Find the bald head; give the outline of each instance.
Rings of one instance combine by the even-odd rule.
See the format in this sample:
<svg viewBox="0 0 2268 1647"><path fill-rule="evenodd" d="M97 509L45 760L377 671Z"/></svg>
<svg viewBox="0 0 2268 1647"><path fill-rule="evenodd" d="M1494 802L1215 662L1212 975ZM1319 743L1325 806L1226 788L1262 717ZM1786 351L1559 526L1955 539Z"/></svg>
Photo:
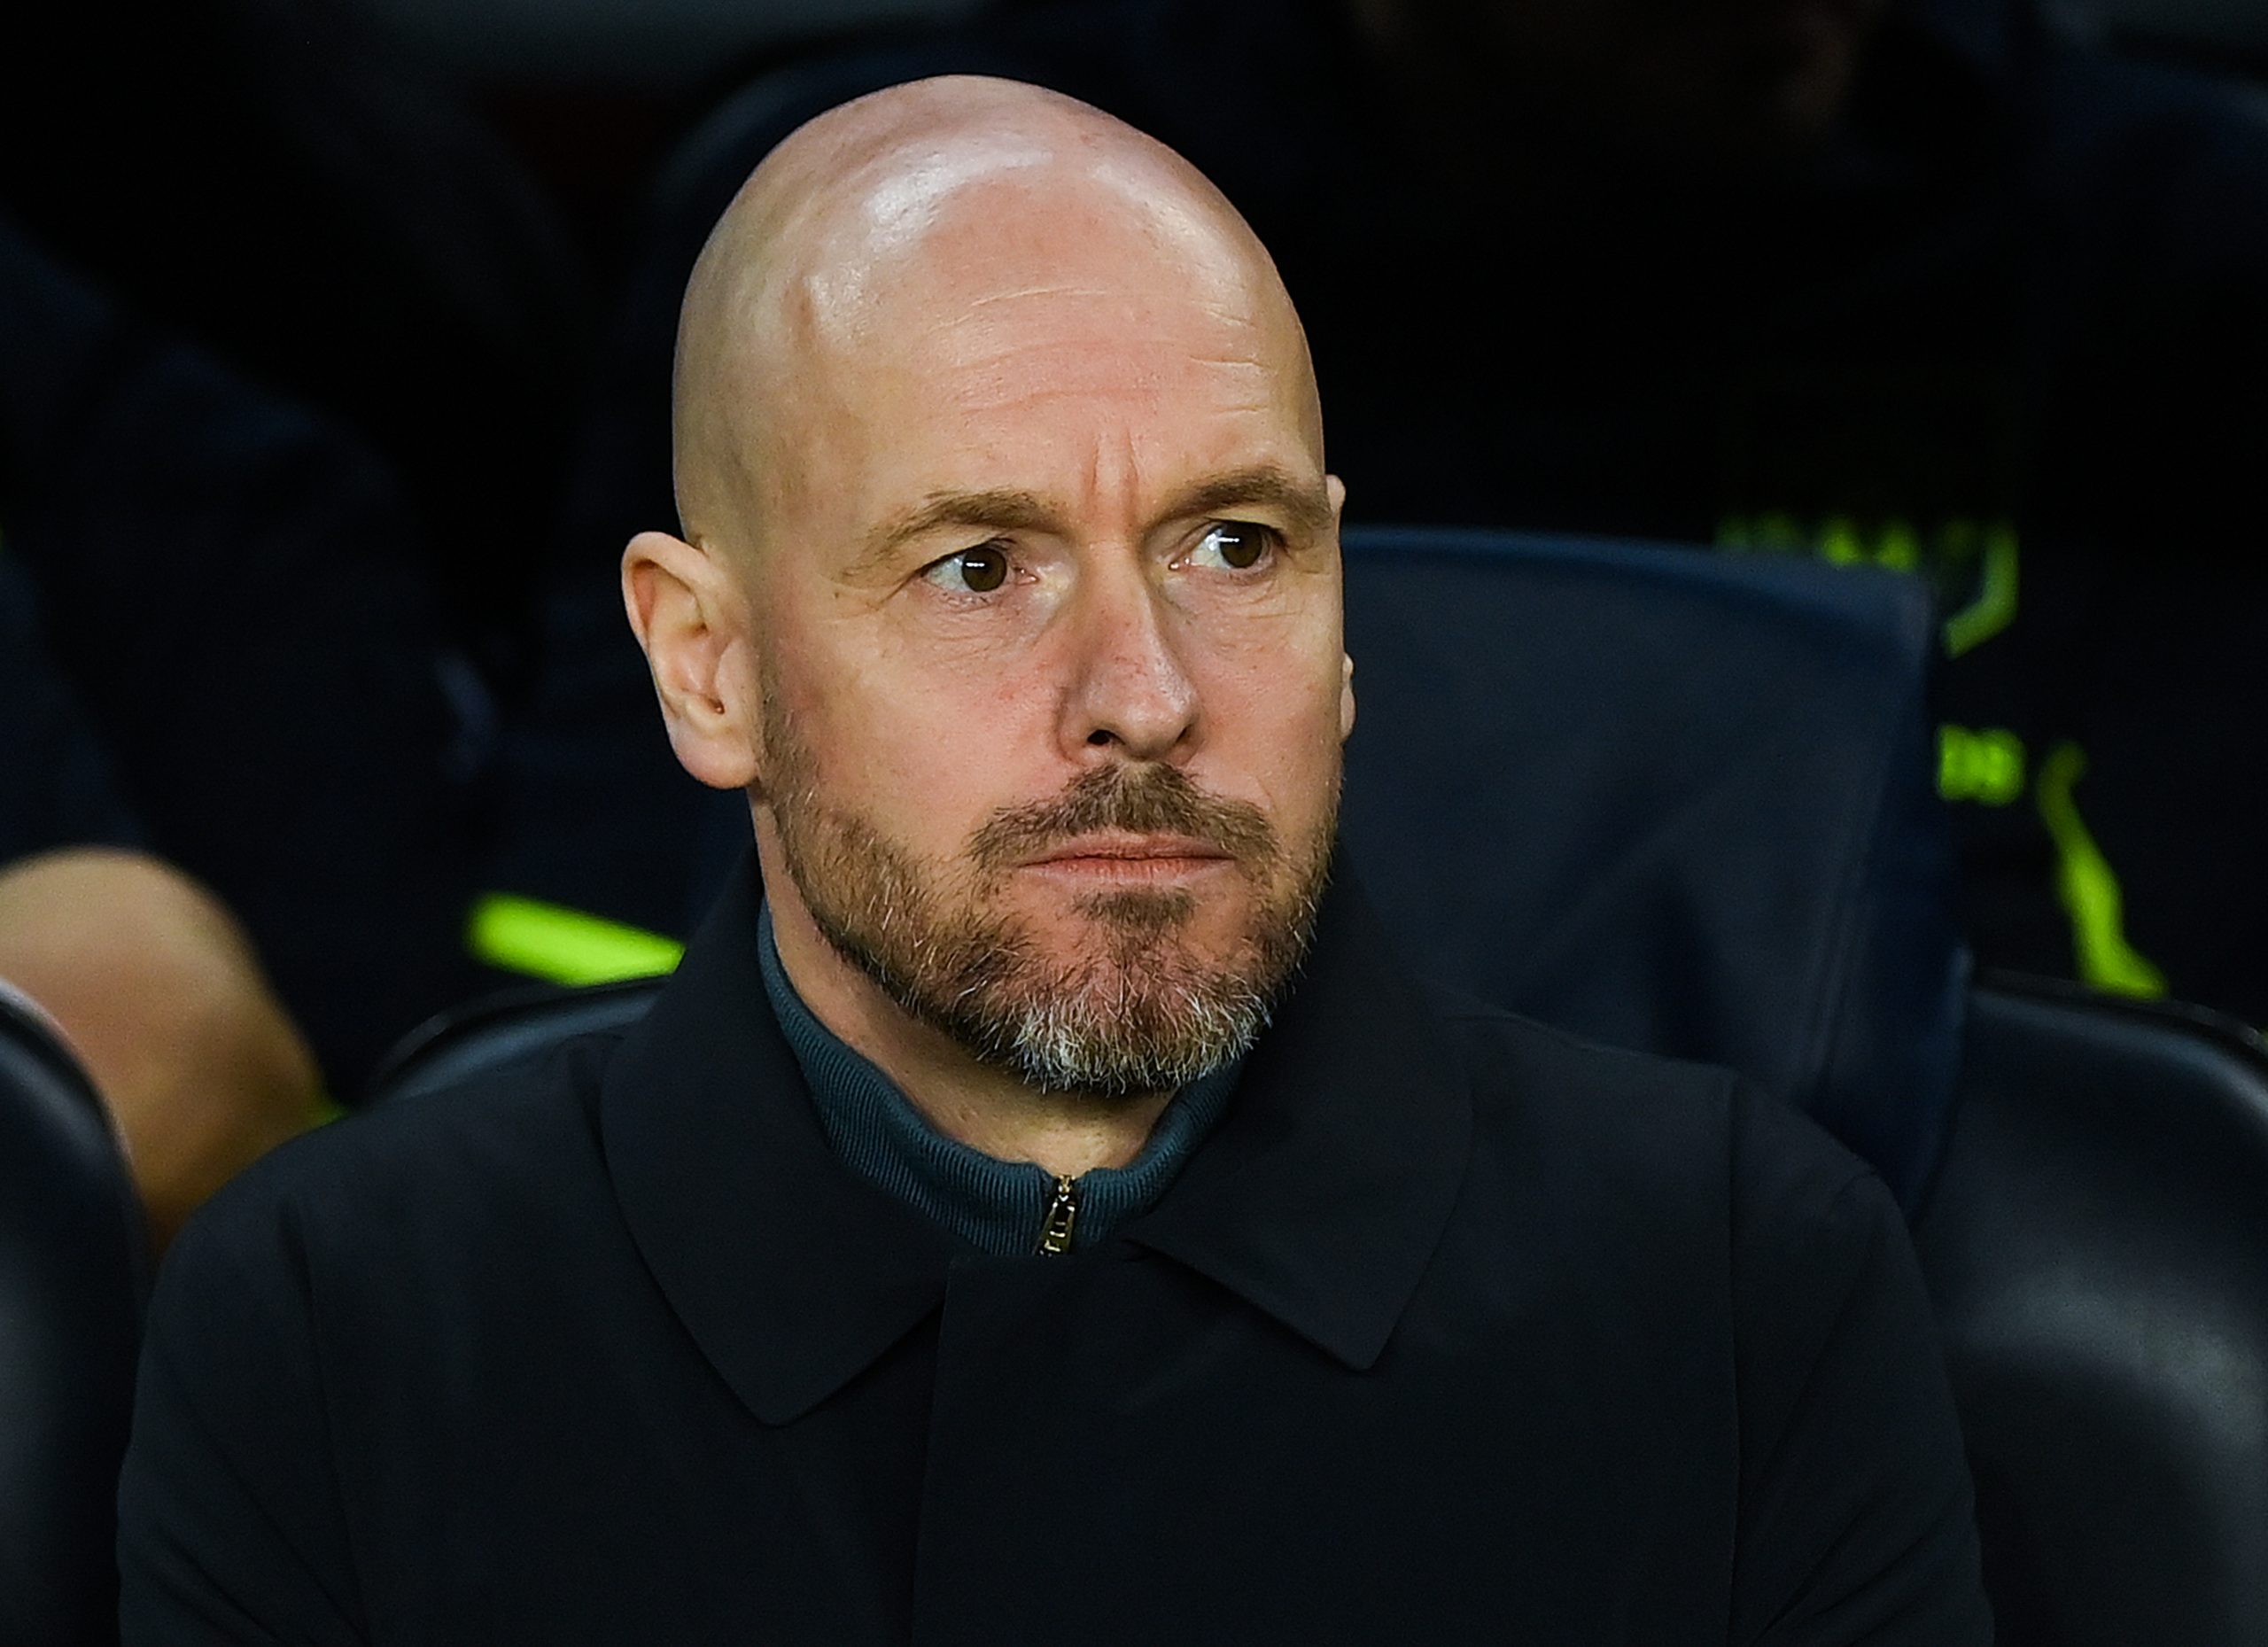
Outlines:
<svg viewBox="0 0 2268 1647"><path fill-rule="evenodd" d="M1101 363L1081 358L1079 330L1178 336L1196 357L1232 359L1277 380L1253 392L1291 400L1321 462L1321 418L1300 323L1265 250L1219 190L1171 151L1097 109L1033 86L977 77L943 77L894 88L848 103L807 123L779 145L745 184L710 237L687 287L679 334L673 404L677 494L685 535L694 542L742 555L755 550L811 486L827 485L842 447L889 440L890 408L925 392L921 376L942 369L981 385L986 359L1055 347L1067 391Z"/></svg>

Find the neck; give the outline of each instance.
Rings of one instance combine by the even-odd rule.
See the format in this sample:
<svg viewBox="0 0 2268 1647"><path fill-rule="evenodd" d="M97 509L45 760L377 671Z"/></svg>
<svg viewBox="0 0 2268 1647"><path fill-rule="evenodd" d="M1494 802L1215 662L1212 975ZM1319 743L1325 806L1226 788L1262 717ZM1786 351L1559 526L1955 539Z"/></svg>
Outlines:
<svg viewBox="0 0 2268 1647"><path fill-rule="evenodd" d="M1093 1169L1124 1167L1137 1157L1173 1094L1161 1092L1124 1099L1037 1092L1012 1074L978 1061L950 1037L908 1014L839 952L819 930L775 855L766 853L764 874L780 961L798 997L826 1028L883 1072L928 1123L945 1136L998 1160L1031 1162L1057 1176L1076 1177Z"/></svg>

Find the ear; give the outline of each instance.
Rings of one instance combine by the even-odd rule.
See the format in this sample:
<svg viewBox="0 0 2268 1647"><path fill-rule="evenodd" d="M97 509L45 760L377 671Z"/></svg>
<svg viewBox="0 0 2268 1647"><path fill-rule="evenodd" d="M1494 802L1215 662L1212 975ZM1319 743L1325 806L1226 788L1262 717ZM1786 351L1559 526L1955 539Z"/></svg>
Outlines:
<svg viewBox="0 0 2268 1647"><path fill-rule="evenodd" d="M1356 706L1353 686L1355 665L1351 655L1342 653L1342 690L1340 713L1341 742L1350 736L1355 722ZM1325 485L1332 516L1332 529L1335 540L1342 522L1347 492L1343 481L1335 475L1325 475Z"/></svg>
<svg viewBox="0 0 2268 1647"><path fill-rule="evenodd" d="M623 554L621 587L630 624L647 657L673 751L686 770L703 783L720 789L746 789L753 781L759 765L761 721L753 638L747 633L746 605L730 570L714 554L664 532L648 532L635 536Z"/></svg>

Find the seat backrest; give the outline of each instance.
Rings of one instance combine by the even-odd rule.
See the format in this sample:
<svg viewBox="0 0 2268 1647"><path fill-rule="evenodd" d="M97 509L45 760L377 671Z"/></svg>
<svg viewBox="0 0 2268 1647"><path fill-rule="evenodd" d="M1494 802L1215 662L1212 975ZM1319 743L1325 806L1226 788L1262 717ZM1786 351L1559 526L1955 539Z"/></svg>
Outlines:
<svg viewBox="0 0 2268 1647"><path fill-rule="evenodd" d="M2268 1642L2268 1046L2238 1024L2194 1009L2088 996L2070 984L1998 978L1972 999L1959 1094L1946 1157L1916 1227L1917 1243L1938 1309L1972 1461L1986 1565L2003 1647L2235 1647Z"/></svg>
<svg viewBox="0 0 2268 1647"><path fill-rule="evenodd" d="M118 1144L100 1100L73 1060L36 1016L0 990L0 1640L13 1647L82 1647L115 1635L114 1495L131 1410L134 1372L147 1278L146 1228Z"/></svg>
<svg viewBox="0 0 2268 1647"><path fill-rule="evenodd" d="M1474 995L1599 1040L1731 1066L1814 1115L1874 1165L1910 1207L1935 1159L1950 1096L1966 961L1953 921L1953 857L1935 780L1925 695L1935 638L1928 602L1910 580L1767 557L1707 555L1648 546L1469 532L1370 530L1346 534L1347 627L1358 705L1341 816L1356 868L1412 967Z"/></svg>
<svg viewBox="0 0 2268 1647"><path fill-rule="evenodd" d="M573 989L532 987L502 992L433 1017L408 1035L379 1065L368 1084L364 1102L395 1101L487 1078L548 1057L555 1046L578 1035L625 1029L643 1014L663 981L656 977L643 977Z"/></svg>

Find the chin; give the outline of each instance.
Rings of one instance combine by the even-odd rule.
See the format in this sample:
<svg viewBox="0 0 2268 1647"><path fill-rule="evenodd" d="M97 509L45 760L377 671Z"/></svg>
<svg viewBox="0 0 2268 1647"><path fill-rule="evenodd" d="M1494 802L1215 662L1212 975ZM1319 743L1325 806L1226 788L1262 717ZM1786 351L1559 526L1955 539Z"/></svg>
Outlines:
<svg viewBox="0 0 2268 1647"><path fill-rule="evenodd" d="M1216 891L1208 896L1189 888L1129 886L1080 893L1025 915L1026 929L1057 964L1077 967L1107 956L1130 966L1169 950L1180 959L1209 966L1233 962L1247 947L1247 930L1254 913L1249 896Z"/></svg>

